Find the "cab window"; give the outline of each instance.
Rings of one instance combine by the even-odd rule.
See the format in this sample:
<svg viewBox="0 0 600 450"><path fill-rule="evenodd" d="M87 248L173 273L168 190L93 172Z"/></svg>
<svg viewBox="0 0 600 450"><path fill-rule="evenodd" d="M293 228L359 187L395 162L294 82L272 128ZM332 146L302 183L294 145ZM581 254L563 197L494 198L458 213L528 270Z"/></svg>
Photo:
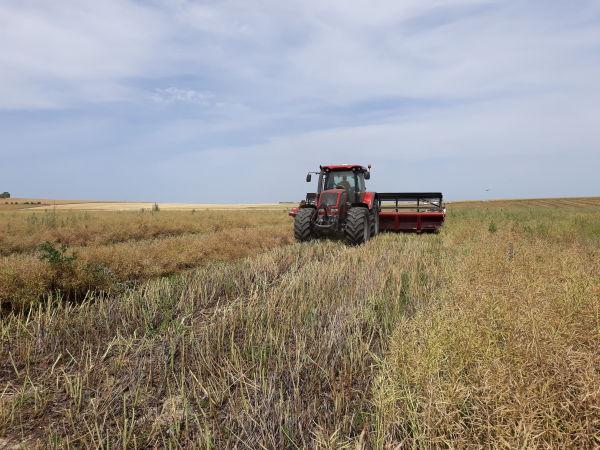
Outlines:
<svg viewBox="0 0 600 450"><path fill-rule="evenodd" d="M355 178L355 174L351 171L335 171L333 172L329 172L326 176L324 186L324 190L339 188L343 188L347 190L352 191L356 190Z"/></svg>

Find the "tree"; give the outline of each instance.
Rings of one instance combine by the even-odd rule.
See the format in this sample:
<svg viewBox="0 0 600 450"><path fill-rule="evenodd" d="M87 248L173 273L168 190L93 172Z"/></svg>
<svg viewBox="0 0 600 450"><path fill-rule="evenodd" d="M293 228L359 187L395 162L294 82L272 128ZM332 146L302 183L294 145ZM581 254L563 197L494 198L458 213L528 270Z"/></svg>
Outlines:
<svg viewBox="0 0 600 450"><path fill-rule="evenodd" d="M1 199L6 199L10 198L10 193L5 191L6 192L1 193L0 196Z"/></svg>

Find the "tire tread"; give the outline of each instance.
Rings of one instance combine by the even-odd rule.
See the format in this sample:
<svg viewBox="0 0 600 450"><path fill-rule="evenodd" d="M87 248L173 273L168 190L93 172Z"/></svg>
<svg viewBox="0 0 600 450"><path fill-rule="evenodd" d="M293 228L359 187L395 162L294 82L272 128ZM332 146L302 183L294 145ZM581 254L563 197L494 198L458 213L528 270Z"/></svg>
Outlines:
<svg viewBox="0 0 600 450"><path fill-rule="evenodd" d="M309 241L312 237L312 229L311 224L314 212L311 208L304 208L299 210L295 218L294 223L294 236L296 240L300 242L304 242Z"/></svg>
<svg viewBox="0 0 600 450"><path fill-rule="evenodd" d="M346 242L352 245L359 245L365 242L364 235L365 217L366 219L366 226L370 228L368 217L368 210L363 207L354 207L349 210L348 213L345 226L345 236ZM368 234L370 235L370 229Z"/></svg>

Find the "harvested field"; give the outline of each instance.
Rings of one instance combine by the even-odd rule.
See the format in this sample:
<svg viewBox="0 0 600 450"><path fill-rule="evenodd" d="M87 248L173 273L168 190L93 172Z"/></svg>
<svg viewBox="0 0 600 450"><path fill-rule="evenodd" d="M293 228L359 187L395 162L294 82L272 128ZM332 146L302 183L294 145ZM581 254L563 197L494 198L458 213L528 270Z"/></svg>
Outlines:
<svg viewBox="0 0 600 450"><path fill-rule="evenodd" d="M25 310L3 317L0 338L0 437L5 444L35 447L123 447L266 448L525 447L591 448L600 446L600 205L599 199L545 200L450 204L446 226L438 235L383 234L358 248L336 242L290 243L290 223L284 212L210 212L195 224L183 211L159 220L172 234L150 239L128 220L101 215L111 226L94 228L94 238L63 238L78 254L74 267L98 260L126 280L139 278L136 285L97 290L83 299L67 302L55 295L30 302ZM34 227L35 238L15 251L17 239L4 244L3 269L18 274L41 272L38 243L53 231ZM231 225L222 230L211 230L210 214L225 214ZM122 226L133 238L112 243L110 229ZM69 221L64 222L61 236L68 236ZM61 256L69 261L71 247ZM205 248L207 257L196 257Z"/></svg>
<svg viewBox="0 0 600 450"><path fill-rule="evenodd" d="M198 210L220 210L224 211L249 210L280 210L285 207L278 204L215 204L193 203L156 203L161 210L175 211ZM54 207L58 210L76 210L99 211L129 211L150 210L154 207L155 203L141 202L85 202L81 203L60 204ZM42 206L38 206L37 209L46 209Z"/></svg>
<svg viewBox="0 0 600 450"><path fill-rule="evenodd" d="M25 210L30 209L46 211L137 211L145 210L150 211L157 207L161 210L174 211L211 210L227 211L248 210L280 210L290 206L289 204L279 203L237 204L190 203L169 203L102 201L60 200L21 198L14 198L6 200L0 200L0 211L7 210Z"/></svg>
<svg viewBox="0 0 600 450"><path fill-rule="evenodd" d="M533 207L556 207L579 208L596 208L600 207L600 197L576 197L574 198L550 198L528 199L513 199L509 200L503 199L499 200L477 201L455 201L450 203L453 208L476 207L485 207L489 206L498 207L509 207L513 208L522 207L526 208Z"/></svg>

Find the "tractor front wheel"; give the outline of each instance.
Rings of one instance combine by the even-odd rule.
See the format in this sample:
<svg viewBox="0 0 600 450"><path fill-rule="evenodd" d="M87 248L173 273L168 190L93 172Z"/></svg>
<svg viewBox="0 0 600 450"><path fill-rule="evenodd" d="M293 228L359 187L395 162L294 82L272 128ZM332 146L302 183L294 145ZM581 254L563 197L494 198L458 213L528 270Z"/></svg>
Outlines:
<svg viewBox="0 0 600 450"><path fill-rule="evenodd" d="M295 218L294 223L294 236L297 241L302 242L309 241L312 237L312 222L315 212L313 208L301 208L298 212Z"/></svg>
<svg viewBox="0 0 600 450"><path fill-rule="evenodd" d="M352 207L348 212L345 227L345 236L346 242L352 245L359 245L368 241L370 237L369 210L363 207Z"/></svg>

